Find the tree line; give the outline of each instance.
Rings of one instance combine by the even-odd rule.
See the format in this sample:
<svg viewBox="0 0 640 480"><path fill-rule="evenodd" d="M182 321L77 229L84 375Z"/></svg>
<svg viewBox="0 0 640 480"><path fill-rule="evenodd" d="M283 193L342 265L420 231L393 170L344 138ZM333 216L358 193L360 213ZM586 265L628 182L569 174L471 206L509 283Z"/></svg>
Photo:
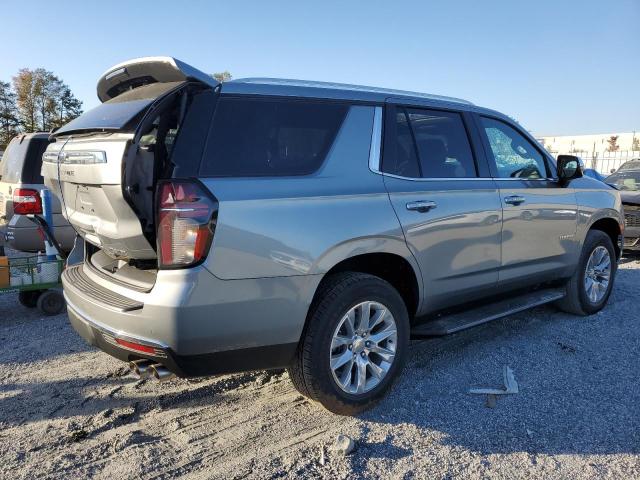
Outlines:
<svg viewBox="0 0 640 480"><path fill-rule="evenodd" d="M58 77L54 73L43 68L30 69L22 68L12 79L12 83L0 81L0 147L7 144L11 138L20 133L29 133L39 131L51 131L67 123L82 114L82 102L74 96L69 87Z"/></svg>

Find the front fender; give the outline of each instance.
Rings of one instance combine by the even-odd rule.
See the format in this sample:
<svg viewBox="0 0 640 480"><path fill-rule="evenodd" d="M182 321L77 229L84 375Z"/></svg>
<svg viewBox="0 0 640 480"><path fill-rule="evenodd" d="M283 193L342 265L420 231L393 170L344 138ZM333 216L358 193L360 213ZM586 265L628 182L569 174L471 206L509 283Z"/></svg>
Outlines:
<svg viewBox="0 0 640 480"><path fill-rule="evenodd" d="M624 217L620 193L616 190L607 186L603 186L599 181L596 185L594 180L593 182L579 182L576 186L576 197L579 213L578 222L577 237L581 244L583 243L589 230L594 224L600 220L608 218L614 220L619 226L621 232L624 227Z"/></svg>

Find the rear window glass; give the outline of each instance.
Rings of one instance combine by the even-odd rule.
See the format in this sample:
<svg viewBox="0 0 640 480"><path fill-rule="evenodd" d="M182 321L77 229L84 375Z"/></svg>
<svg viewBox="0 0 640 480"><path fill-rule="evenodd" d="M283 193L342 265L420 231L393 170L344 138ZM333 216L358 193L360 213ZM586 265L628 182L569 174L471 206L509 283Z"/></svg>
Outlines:
<svg viewBox="0 0 640 480"><path fill-rule="evenodd" d="M310 174L320 167L333 143L349 108L349 105L289 100L228 98L222 97L217 105L210 135L200 171L201 176L281 176Z"/></svg>
<svg viewBox="0 0 640 480"><path fill-rule="evenodd" d="M40 173L42 162L42 156L49 142L47 138L31 138L19 136L13 139L9 144L3 155L0 165L0 169L1 181L9 183L33 183L38 184L43 183L43 179Z"/></svg>
<svg viewBox="0 0 640 480"><path fill-rule="evenodd" d="M460 113L454 112L397 107L395 122L391 124L387 134L387 147L383 161L383 170L387 173L410 178L471 178L477 175L474 159Z"/></svg>
<svg viewBox="0 0 640 480"><path fill-rule="evenodd" d="M128 128L135 129L136 125L127 125L144 111L158 98L185 82L171 82L169 83L156 83L136 88L105 102L65 125L55 132L56 136L67 132L87 130L122 130Z"/></svg>

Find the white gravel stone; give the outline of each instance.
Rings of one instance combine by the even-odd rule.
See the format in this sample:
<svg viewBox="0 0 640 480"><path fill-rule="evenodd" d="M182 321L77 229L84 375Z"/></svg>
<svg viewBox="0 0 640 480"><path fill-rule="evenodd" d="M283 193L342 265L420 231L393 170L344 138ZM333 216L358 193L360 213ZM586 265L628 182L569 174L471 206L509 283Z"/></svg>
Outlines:
<svg viewBox="0 0 640 480"><path fill-rule="evenodd" d="M240 479L287 478L440 478L623 479L640 477L640 318L640 262L635 258L623 260L609 304L600 315L578 317L558 312L551 306L541 307L447 337L412 342L404 374L377 407L356 417L333 416L313 401L302 401L285 374L250 373L189 381L180 379L162 384L119 375L123 363L89 346L71 328L65 314L50 318L18 304L16 294L0 295L0 478L106 478L113 480L136 478ZM499 384L503 365L512 367L521 386L518 395L502 395L495 409L486 408L483 396L468 395L469 386ZM319 447L332 444L339 434L357 440L357 449L343 458L331 452L324 466L319 463Z"/></svg>

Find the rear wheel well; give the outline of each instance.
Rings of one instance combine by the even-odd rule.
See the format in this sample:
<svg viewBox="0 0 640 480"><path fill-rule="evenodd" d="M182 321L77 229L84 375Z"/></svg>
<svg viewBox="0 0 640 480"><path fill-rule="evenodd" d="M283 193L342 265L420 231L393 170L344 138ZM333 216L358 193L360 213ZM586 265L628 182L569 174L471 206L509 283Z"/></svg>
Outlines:
<svg viewBox="0 0 640 480"><path fill-rule="evenodd" d="M597 230L601 231L605 233L610 237L613 244L616 254L616 256L619 260L621 253L620 247L618 243L618 237L621 233L619 225L617 221L611 218L604 218L595 222L590 228L590 230Z"/></svg>
<svg viewBox="0 0 640 480"><path fill-rule="evenodd" d="M354 256L340 262L330 269L325 275L325 279L334 273L345 272L356 272L365 273L376 276L383 279L392 285L399 293L403 299L405 304L410 318L414 317L418 308L419 296L419 288L416 275L410 263L399 255L387 253L373 253ZM316 292L316 297L322 290L322 281Z"/></svg>

